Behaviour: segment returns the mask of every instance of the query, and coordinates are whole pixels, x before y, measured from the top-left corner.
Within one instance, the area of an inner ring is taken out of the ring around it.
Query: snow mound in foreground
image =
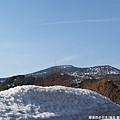
[[[42,120],[42,119],[49,120],[83,120],[87,120],[89,115],[116,115],[120,115],[120,106],[117,105],[108,99],[102,96],[95,92],[89,90],[66,87],[61,86],[43,87],[31,85],[27,86],[19,86],[5,91],[1,91],[0,94],[0,119],[5,120],[37,120],[35,119]]]

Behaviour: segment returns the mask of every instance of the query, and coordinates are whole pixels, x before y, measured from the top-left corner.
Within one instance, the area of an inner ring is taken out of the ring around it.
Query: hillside
[[[76,76],[71,76],[67,74],[55,73],[52,74],[48,75],[44,77],[37,77],[20,75],[11,77],[9,78],[5,81],[0,84],[0,90],[6,90],[10,88],[12,88],[16,86],[29,85],[47,86],[49,86],[60,85],[65,86],[77,88],[83,88],[92,90],[98,92],[98,93],[103,95],[107,97],[113,101],[119,104],[120,104],[120,76],[104,76],[97,79],[96,79],[93,77],[88,75],[75,77]]]
[[[102,96],[95,92],[88,90],[84,89],[80,89],[60,86],[46,87],[42,87],[30,85],[31,86],[19,86],[5,91],[1,91],[0,94],[0,119],[5,120],[17,120],[15,119],[24,120],[34,120],[38,119],[43,120],[67,120],[65,119],[74,120],[87,120],[89,115],[90,116],[94,115],[109,116],[116,116],[120,115],[120,106],[117,105],[108,99]]]
[[[120,79],[119,77],[119,82],[118,84],[118,79],[116,83],[115,78],[111,80],[110,80],[106,77],[102,77],[104,78],[93,80],[94,81],[89,80],[83,81],[81,84],[81,88],[86,89],[93,90],[91,91],[96,91],[98,93],[107,97],[118,104],[120,104]]]

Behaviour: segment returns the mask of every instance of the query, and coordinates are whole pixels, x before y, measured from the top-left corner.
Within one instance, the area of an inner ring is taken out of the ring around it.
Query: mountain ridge
[[[72,65],[61,65],[57,66],[53,66],[42,70],[39,70],[39,71],[28,74],[25,75],[32,76],[45,76],[51,74],[55,72],[59,72],[64,74],[75,75],[90,75],[94,76],[109,75],[120,75],[120,70],[112,66],[108,65],[95,66],[91,67],[86,67],[82,68],[80,67],[76,67]]]
[[[65,74],[76,77],[80,77],[85,76],[83,77],[87,76],[91,76],[95,78],[108,75],[109,76],[120,76],[120,69],[118,69],[112,66],[108,65],[100,65],[102,66],[98,65],[100,66],[87,67],[81,68],[83,67],[76,67],[72,65],[61,65],[57,66],[53,66],[45,69],[30,73],[26,74],[21,74],[24,75],[27,77],[31,76],[36,77],[45,77],[51,74],[56,73],[60,73],[62,74],[60,75]],[[10,78],[11,77],[7,77],[5,78],[0,78],[0,83],[4,82],[5,80]],[[18,75],[14,75],[17,76],[22,75],[20,74]]]

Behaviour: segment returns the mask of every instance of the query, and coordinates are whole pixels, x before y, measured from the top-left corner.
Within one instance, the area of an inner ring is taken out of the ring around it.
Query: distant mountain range
[[[24,75],[26,76],[41,77],[42,77],[52,74],[56,72],[60,72],[62,74],[67,74],[71,76],[78,76],[76,77],[83,76],[91,76],[96,77],[108,75],[113,76],[118,75],[119,77],[120,73],[120,70],[116,68],[109,65],[100,66],[88,67],[85,68],[75,67],[71,65],[61,65],[59,66],[53,66],[46,69],[31,73],[27,74]],[[0,78],[0,82],[2,82],[6,80],[8,78],[10,77],[8,77],[6,78]]]
[[[98,66],[83,68],[75,67],[71,65],[62,65],[58,66],[55,66],[42,70],[32,73],[26,75],[29,76],[46,76],[55,72],[59,72],[63,74],[68,74],[74,76],[89,75],[93,76],[97,77],[95,76],[111,75],[120,75],[120,70],[114,67],[107,65],[102,66]]]

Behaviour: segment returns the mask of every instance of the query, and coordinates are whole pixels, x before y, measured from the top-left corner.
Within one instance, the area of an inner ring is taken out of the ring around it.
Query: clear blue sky
[[[120,14],[120,0],[0,0],[0,77],[5,77],[19,74],[23,74],[32,72],[46,68],[55,65],[62,65],[67,64],[73,65],[79,67],[86,67],[100,65],[111,65],[115,67],[120,68]]]

